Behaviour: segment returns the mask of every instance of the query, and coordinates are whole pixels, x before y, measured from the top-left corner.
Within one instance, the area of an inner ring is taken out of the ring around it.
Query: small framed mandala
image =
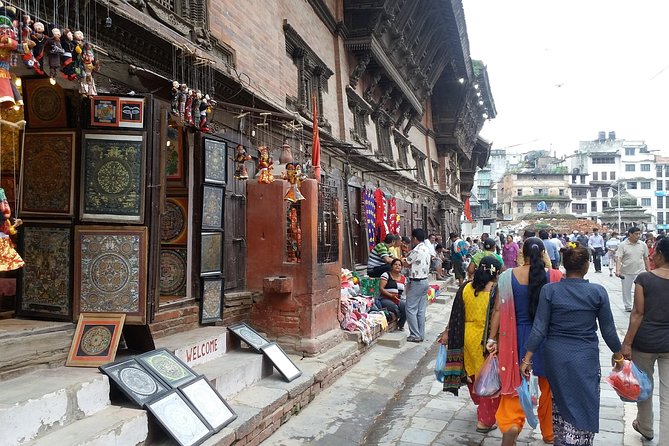
[[[163,429],[181,446],[193,446],[201,444],[204,440],[213,434],[213,430],[197,411],[176,389],[166,395],[150,402],[147,406],[148,410],[153,414]]]
[[[135,358],[131,358],[104,365],[99,367],[100,371],[107,375],[114,384],[121,390],[123,394],[140,407],[143,408],[147,402],[166,394],[170,389],[160,380],[155,377],[141,366]]]
[[[245,323],[240,323],[228,327],[228,330],[238,337],[250,347],[257,352],[261,352],[261,348],[266,345],[270,344],[270,341],[263,337],[256,331],[251,327]]]
[[[114,361],[126,314],[120,313],[80,313],[74,337],[66,363],[67,366],[88,367],[96,367]]]
[[[166,383],[172,388],[176,388],[181,385],[196,379],[198,376],[191,368],[166,349],[162,348],[145,353],[136,357],[140,364]]]
[[[209,424],[213,428],[214,432],[217,432],[237,418],[236,414],[230,406],[221,396],[211,384],[204,375],[190,383],[183,385],[179,389],[193,406],[199,411],[202,416]]]
[[[302,375],[302,372],[286,354],[278,344],[273,342],[262,347],[261,350],[266,357],[271,361],[276,368],[288,383]]]

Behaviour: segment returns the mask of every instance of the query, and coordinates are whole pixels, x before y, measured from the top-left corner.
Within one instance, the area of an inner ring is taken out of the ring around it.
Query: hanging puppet
[[[11,75],[9,69],[12,53],[17,49],[18,45],[12,21],[8,16],[0,16],[0,105],[5,106],[13,106],[19,98],[15,97],[18,93],[11,79]]]
[[[181,84],[179,87],[177,102],[178,104],[178,114],[179,118],[183,120],[185,116],[186,105],[188,94],[188,88],[186,84]]]
[[[200,118],[200,107],[202,96],[200,90],[193,89],[191,93],[192,104],[191,107],[192,110],[191,115],[191,120],[189,124],[199,128]]]
[[[21,219],[14,219],[13,225],[10,220],[11,216],[11,211],[4,189],[0,188],[0,212],[2,221],[0,224],[0,271],[8,271],[18,269],[24,267],[24,261],[16,251],[10,237],[17,233],[16,228],[22,224]]]
[[[93,96],[97,95],[96,87],[93,75],[98,69],[98,63],[95,57],[92,45],[88,42],[84,42],[84,37],[82,31],[77,31],[74,33],[75,41],[78,42],[76,51],[79,56],[79,61],[77,66],[80,70],[78,76],[80,84],[79,91],[83,96]]]
[[[192,110],[193,112],[192,105],[193,99],[192,94],[192,90],[188,89],[186,93],[186,97],[184,113],[184,124],[188,124],[192,123]]]
[[[21,46],[20,51],[24,65],[32,70],[36,62],[34,58],[32,50],[36,44],[31,38],[33,31],[32,26],[33,22],[29,15],[23,15],[21,26]]]
[[[62,32],[62,36],[60,43],[63,49],[63,53],[61,57],[61,71],[66,78],[73,82],[76,78],[75,66],[73,56],[75,45],[73,33],[69,29],[65,28]]]
[[[171,113],[175,115],[178,115],[178,107],[180,88],[180,84],[177,80],[173,81],[172,80],[171,97]]]
[[[258,148],[259,158],[257,166],[258,174],[258,182],[268,184],[273,182],[274,178],[271,172],[273,168],[273,160],[270,156],[268,147],[262,146]]]
[[[50,71],[50,77],[55,78],[61,66],[61,59],[64,54],[64,49],[61,43],[61,31],[57,27],[51,30],[52,36],[48,39],[46,47]]]
[[[248,179],[248,172],[245,166],[246,162],[251,160],[251,156],[247,154],[246,150],[242,144],[238,144],[235,150],[235,158],[236,168],[234,176],[237,179]]]
[[[43,23],[39,22],[35,22],[33,25],[33,32],[30,38],[34,43],[31,50],[34,63],[33,68],[36,73],[40,75],[44,75],[43,58],[45,45],[47,38],[45,34],[45,27]]]
[[[307,178],[302,172],[301,164],[294,162],[286,163],[286,170],[284,176],[284,178],[288,180],[289,184],[289,188],[284,197],[284,199],[293,203],[306,198],[301,193],[298,186]]]

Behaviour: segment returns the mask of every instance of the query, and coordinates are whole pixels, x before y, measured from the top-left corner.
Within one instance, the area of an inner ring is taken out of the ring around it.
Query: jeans
[[[401,299],[399,305],[394,302],[393,300],[385,298],[381,298],[381,303],[382,307],[386,308],[398,318],[398,322],[397,327],[402,330],[406,321],[406,301],[403,299]]]
[[[601,271],[601,260],[603,252],[603,249],[599,247],[595,248],[594,247],[593,256],[593,260],[596,272],[597,271]]]
[[[649,353],[633,350],[632,357],[634,362],[640,370],[646,372],[650,380],[653,381],[653,375],[656,361],[657,362],[659,375],[660,419],[660,437],[656,441],[658,445],[665,444],[669,441],[669,353]],[[645,436],[654,437],[653,424],[654,420],[652,396],[644,401],[637,404],[638,411],[637,418],[639,425],[639,429]]]
[[[427,295],[429,284],[427,278],[419,281],[410,280],[407,286],[406,293],[406,319],[409,327],[410,335],[417,338],[424,339],[425,333],[425,315],[427,304]]]
[[[635,285],[634,282],[637,276],[636,274],[623,274],[624,279],[621,279],[622,285],[622,294],[624,306],[626,310],[632,309],[633,299],[633,295],[632,291]]]

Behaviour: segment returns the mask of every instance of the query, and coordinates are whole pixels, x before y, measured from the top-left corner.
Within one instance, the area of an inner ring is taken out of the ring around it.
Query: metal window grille
[[[301,262],[302,235],[301,232],[301,207],[300,202],[292,203],[288,202],[286,209],[286,256],[285,261],[289,263],[297,263]]]
[[[334,180],[324,178],[319,186],[318,201],[318,230],[317,259],[318,263],[330,263],[337,262],[339,258],[339,223],[337,214],[338,206],[338,191]]]

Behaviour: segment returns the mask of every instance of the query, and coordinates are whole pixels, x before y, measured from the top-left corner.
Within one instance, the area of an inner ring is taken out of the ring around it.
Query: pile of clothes
[[[375,301],[372,297],[360,295],[360,288],[356,281],[357,277],[350,271],[346,269],[342,269],[341,278],[342,286],[340,296],[340,301],[338,317],[339,322],[342,329],[353,332],[358,331],[361,333],[362,340],[367,346],[373,341],[373,333],[374,327],[380,325],[383,330],[387,329],[388,323],[387,318],[385,313],[377,307]]]

